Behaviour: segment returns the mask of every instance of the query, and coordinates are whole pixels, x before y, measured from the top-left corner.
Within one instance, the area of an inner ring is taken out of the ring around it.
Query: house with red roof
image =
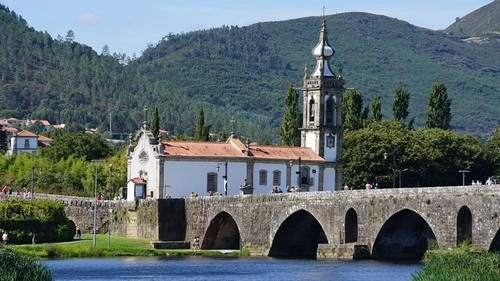
[[[125,198],[129,201],[147,198],[186,197],[192,194],[204,195],[213,194],[233,195],[269,193],[277,187],[286,193],[288,187],[303,191],[330,191],[342,189],[342,163],[341,159],[342,131],[341,108],[344,82],[341,68],[336,75],[330,66],[331,58],[335,52],[328,42],[325,18],[323,21],[318,43],[311,51],[316,60],[316,66],[310,75],[305,68],[302,89],[303,106],[302,111],[303,118],[300,130],[301,147],[259,145],[246,140],[241,140],[232,133],[230,138],[225,142],[171,141],[158,141],[147,128],[146,121],[135,139],[136,145],[131,143],[127,151],[128,168],[127,172],[128,184]]]
[[[39,148],[49,146],[52,139],[44,136],[38,136],[38,135],[26,130],[24,130],[18,133],[13,132],[10,140],[10,144],[6,155],[10,155],[24,153],[38,154]]]

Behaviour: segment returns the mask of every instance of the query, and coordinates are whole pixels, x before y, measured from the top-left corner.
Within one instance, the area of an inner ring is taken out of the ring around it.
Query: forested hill
[[[461,18],[457,18],[455,23],[454,23],[444,30],[450,33],[454,33],[457,35],[470,36],[468,37],[477,36],[490,36],[495,34],[500,35],[500,0],[496,0],[468,14]]]
[[[111,112],[113,131],[129,133],[138,128],[143,118],[143,107],[160,109],[160,126],[177,134],[193,134],[199,108],[205,109],[205,124],[213,124],[211,132],[230,131],[230,117],[236,117],[236,131],[255,140],[276,141],[283,111],[283,101],[289,83],[301,86],[305,63],[310,72],[316,63],[310,51],[317,43],[321,22],[320,16],[277,22],[260,23],[245,27],[225,27],[180,34],[169,34],[156,44],[148,47],[138,59],[126,65],[119,64],[118,59],[108,55],[99,55],[88,47],[73,41],[71,36],[54,40],[48,34],[35,31],[19,16],[0,5],[0,117],[39,118],[55,123],[108,128],[109,116]],[[417,27],[396,19],[364,13],[344,13],[326,17],[330,41],[336,52],[331,64],[336,72],[341,62],[347,86],[361,90],[366,100],[374,94],[382,95],[384,115],[389,118],[395,89],[399,83],[411,92],[410,115],[415,116],[417,125],[423,125],[429,95],[434,82],[443,81],[452,100],[452,124],[456,129],[479,133],[488,133],[499,124],[500,109],[497,104],[500,97],[498,90],[498,74],[500,67],[500,42],[484,44],[468,43],[446,34]]]

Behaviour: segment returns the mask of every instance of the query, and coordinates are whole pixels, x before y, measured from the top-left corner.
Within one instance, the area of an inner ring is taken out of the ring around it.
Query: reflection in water
[[[148,281],[165,280],[236,280],[240,281],[259,280],[271,280],[275,281],[296,280],[322,281],[333,280],[347,281],[352,280],[360,281],[395,280],[411,280],[411,275],[416,273],[421,268],[421,264],[395,263],[390,263],[374,261],[307,260],[283,260],[267,258],[203,258],[199,257],[179,258],[156,258],[128,257],[125,258],[85,259],[51,260],[46,261],[47,265],[52,269],[55,281],[72,280],[94,280],[98,281],[129,280],[144,280]]]

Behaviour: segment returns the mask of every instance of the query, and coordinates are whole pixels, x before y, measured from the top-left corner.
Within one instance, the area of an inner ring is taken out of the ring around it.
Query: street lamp
[[[34,192],[33,194],[34,190],[34,168],[36,167],[32,166],[31,173],[31,189],[30,198],[34,198]]]
[[[392,162],[393,180],[393,188],[397,187],[396,186],[396,151],[394,148],[392,155]],[[387,152],[384,152],[384,160],[386,160],[388,156]]]
[[[97,208],[97,180],[98,162],[101,162],[101,160],[92,160],[92,162],[96,163],[95,166],[95,177],[94,196],[94,205],[93,224],[93,247],[96,247],[96,234]]]
[[[110,182],[108,188],[109,192],[108,203],[110,207],[111,207],[111,199],[113,187],[112,182],[112,164],[110,164],[109,167],[109,180]],[[111,216],[111,208],[110,209],[110,216],[108,222],[108,248],[110,248],[110,234]]]
[[[399,187],[400,189],[402,185],[401,184],[402,181],[401,176],[402,178],[401,173],[408,170],[407,168],[402,170],[399,169],[397,170],[399,174]]]
[[[228,164],[227,160],[224,164],[225,168],[225,175],[223,176],[224,182],[224,191],[226,196],[227,196],[228,182],[228,175],[227,177],[228,169]],[[216,167],[216,171],[219,172],[221,163],[217,163]]]
[[[459,170],[459,172],[463,174],[463,187],[465,187],[465,174],[471,172],[468,170]]]

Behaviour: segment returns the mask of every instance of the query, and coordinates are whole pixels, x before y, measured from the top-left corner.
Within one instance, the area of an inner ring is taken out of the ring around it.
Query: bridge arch
[[[499,229],[496,234],[489,248],[489,252],[500,252],[500,229]]]
[[[240,232],[238,226],[233,218],[228,212],[222,211],[215,216],[210,222],[209,226],[206,231],[202,242],[201,249],[232,249],[236,250],[240,249]]]
[[[436,240],[436,236],[430,226],[424,218],[416,212],[409,209],[403,209],[393,215],[384,223],[377,236],[374,243],[372,253],[372,258],[382,260],[420,260],[428,248],[429,240]]]
[[[275,234],[268,256],[272,257],[289,258],[304,258],[315,259],[317,254],[318,244],[327,244],[328,242],[324,231],[321,225],[315,217],[308,211],[300,209],[289,216],[282,222]]]
[[[350,243],[357,242],[358,240],[358,216],[356,211],[352,208],[351,208],[346,212],[344,224],[345,238],[345,243]]]
[[[459,211],[457,217],[456,225],[457,229],[457,246],[463,243],[472,243],[472,214],[470,209],[466,206],[462,206]]]

